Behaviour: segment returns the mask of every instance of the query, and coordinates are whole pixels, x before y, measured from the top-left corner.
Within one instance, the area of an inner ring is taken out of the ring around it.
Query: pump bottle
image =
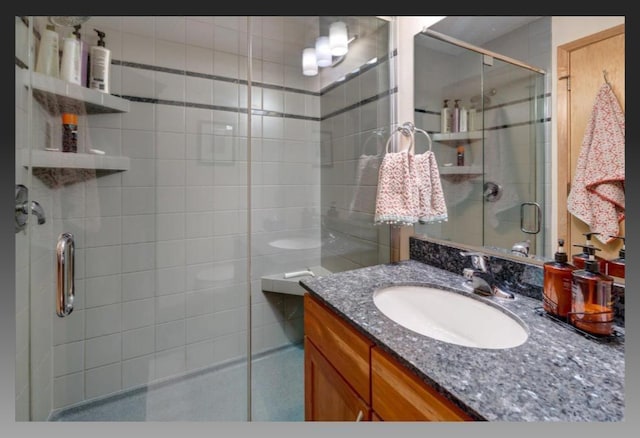
[[[623,243],[622,247],[619,251],[619,257],[615,259],[607,261],[606,264],[607,269],[606,269],[605,273],[610,276],[620,278],[625,278],[625,237],[617,236],[608,236],[617,239],[621,239]]]
[[[558,239],[558,247],[553,260],[543,264],[543,309],[549,314],[566,319],[571,309],[572,287],[572,276],[573,272],[576,268],[568,262],[568,258],[564,248],[564,239]]]
[[[96,46],[92,46],[90,50],[89,84],[89,88],[106,93],[109,93],[110,85],[110,77],[111,51],[107,49],[104,41],[105,33],[99,30],[93,29],[97,32],[99,40]]]
[[[82,85],[81,74],[82,65],[80,33],[77,30],[72,33],[72,35],[63,39],[63,49],[60,70],[60,78],[68,82],[78,85]]]
[[[572,297],[571,312],[569,316],[569,322],[576,327],[588,333],[598,336],[605,336],[613,334],[613,315],[612,292],[613,278],[599,272],[599,264],[595,258],[595,249],[587,249],[589,256],[585,263],[585,268],[572,271]]]
[[[585,265],[585,262],[588,258],[590,253],[588,248],[595,248],[592,242],[591,237],[593,235],[598,235],[601,233],[592,232],[582,233],[586,238],[584,245],[572,245],[574,246],[583,248],[583,252],[572,254],[572,264],[578,269],[584,269]],[[606,259],[596,255],[595,259],[598,263],[600,272],[605,272]],[[595,254],[595,251],[592,253]]]

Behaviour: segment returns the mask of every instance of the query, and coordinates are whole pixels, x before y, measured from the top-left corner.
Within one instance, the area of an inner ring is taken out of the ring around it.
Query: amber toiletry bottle
[[[576,327],[590,334],[601,336],[611,335],[613,331],[612,278],[599,272],[599,264],[594,257],[595,251],[588,249],[589,257],[585,263],[585,268],[574,270],[572,274],[572,303],[569,315],[569,322]]]
[[[586,238],[585,245],[572,245],[583,248],[583,251],[580,253],[576,253],[572,255],[572,264],[578,269],[584,269],[585,263],[589,256],[588,248],[592,248],[600,250],[594,246],[591,239],[591,235],[598,235],[601,233],[592,232],[582,233]],[[599,256],[595,256],[595,259],[598,263],[600,272],[606,272],[606,259]]]
[[[543,268],[543,273],[544,277],[543,284],[543,307],[546,312],[552,315],[566,319],[571,309],[572,287],[572,273],[576,268],[568,262],[568,257],[565,251],[563,239],[558,239],[558,246],[557,251],[554,256],[554,260],[544,263]]]
[[[625,278],[625,237],[617,236],[609,236],[613,238],[621,239],[623,243],[622,247],[619,251],[619,257],[615,259],[607,261],[607,267],[606,274],[613,277],[621,278]]]

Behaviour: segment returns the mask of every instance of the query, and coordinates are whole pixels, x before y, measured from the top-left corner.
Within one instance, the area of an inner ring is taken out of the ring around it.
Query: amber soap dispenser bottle
[[[595,248],[592,248],[584,268],[575,270],[572,275],[572,304],[569,316],[569,322],[576,327],[588,333],[599,336],[611,335],[613,331],[613,315],[612,294],[613,278],[599,272],[599,264],[595,257]]]
[[[549,314],[566,319],[571,310],[572,292],[572,283],[573,271],[577,268],[568,262],[568,257],[565,251],[563,239],[558,239],[558,247],[553,260],[543,264],[543,309]]]

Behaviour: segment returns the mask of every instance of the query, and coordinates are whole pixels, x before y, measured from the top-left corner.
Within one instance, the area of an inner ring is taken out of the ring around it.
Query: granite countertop
[[[319,277],[301,279],[300,284],[313,296],[319,298],[377,345],[401,361],[418,376],[478,420],[501,421],[620,421],[624,419],[624,396],[625,362],[623,333],[609,341],[593,340],[540,314],[541,301],[517,294],[515,301],[485,296],[480,299],[493,301],[519,317],[527,326],[530,335],[525,343],[514,348],[500,349],[471,348],[439,341],[412,331],[394,322],[377,309],[373,301],[373,292],[378,288],[396,284],[422,284],[467,293],[464,277],[415,260],[373,266]]]

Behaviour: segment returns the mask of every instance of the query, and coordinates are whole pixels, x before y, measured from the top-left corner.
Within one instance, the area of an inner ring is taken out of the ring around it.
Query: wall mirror
[[[448,221],[415,225],[415,235],[514,255],[525,248],[528,258],[540,261],[554,252],[546,239],[550,234],[549,177],[546,171],[549,123],[545,113],[550,101],[549,93],[545,92],[546,74],[551,63],[550,22],[549,17],[448,17],[414,36],[414,95],[415,125],[431,134],[448,211]],[[442,110],[446,102],[450,115],[448,121]],[[421,152],[427,146],[416,144],[416,152]],[[531,46],[538,47],[535,54],[529,52]]]

